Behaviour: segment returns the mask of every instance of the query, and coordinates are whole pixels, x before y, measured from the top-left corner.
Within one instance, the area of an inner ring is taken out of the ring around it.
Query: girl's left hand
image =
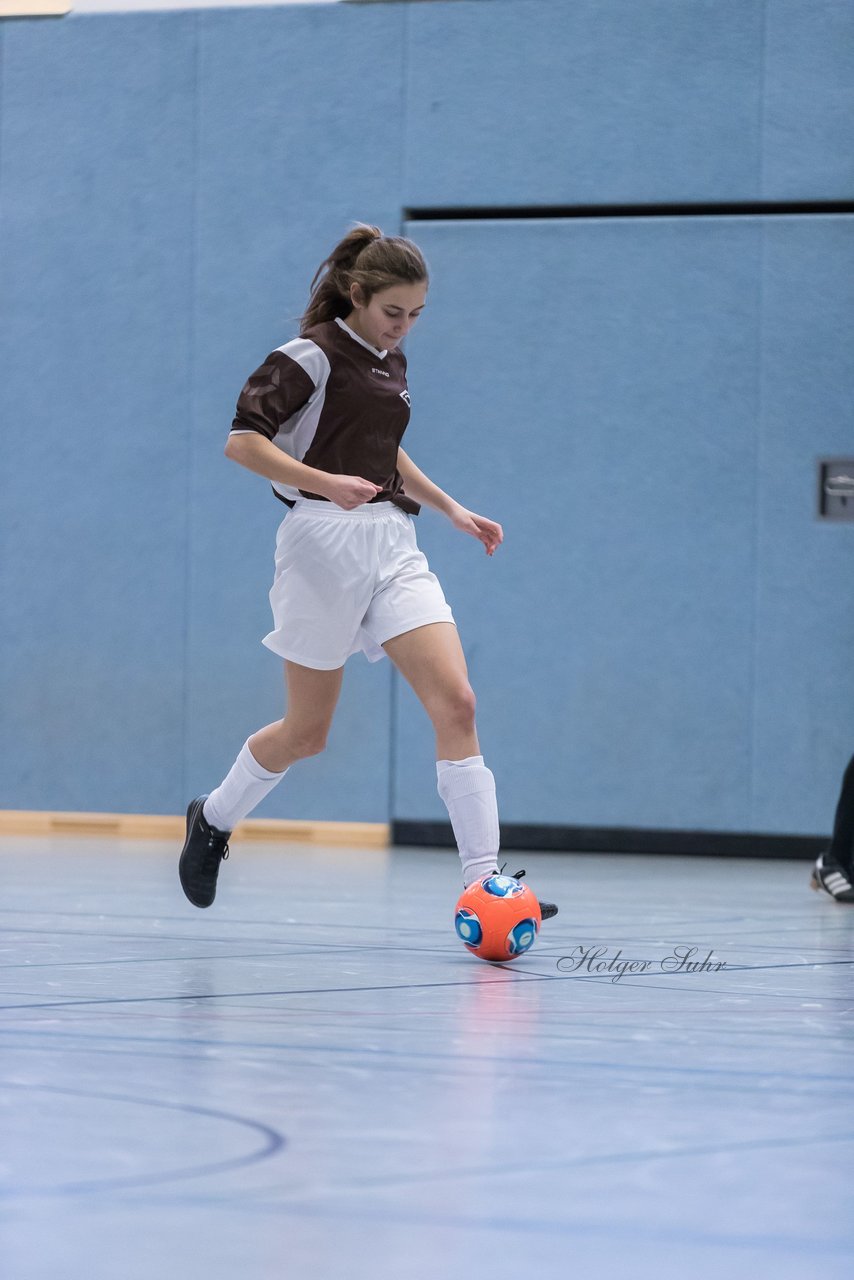
[[[461,507],[457,506],[449,517],[454,527],[475,537],[482,542],[486,549],[487,555],[492,556],[504,537],[502,527],[497,523]]]

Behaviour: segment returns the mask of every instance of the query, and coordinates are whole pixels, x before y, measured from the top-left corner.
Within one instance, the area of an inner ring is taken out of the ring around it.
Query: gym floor
[[[592,1276],[599,1280],[817,1280],[848,1280],[854,1272],[854,1113],[851,1109],[854,911],[808,890],[809,864],[773,860],[507,853],[508,872],[524,866],[532,889],[561,906],[530,952],[508,965],[490,965],[471,956],[453,934],[452,911],[461,886],[456,851],[234,844],[214,907],[198,912],[184,900],[177,882],[176,850],[164,842],[7,838],[0,840],[2,1011],[0,1026],[0,1272],[10,1280],[278,1280],[391,1280]]]

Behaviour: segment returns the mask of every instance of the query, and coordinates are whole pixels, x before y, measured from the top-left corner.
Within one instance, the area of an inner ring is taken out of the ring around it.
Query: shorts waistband
[[[300,497],[295,500],[293,512],[302,512],[322,515],[336,518],[375,519],[396,512],[406,515],[396,504],[389,501],[366,503],[349,510],[344,509],[330,501],[316,500]]]

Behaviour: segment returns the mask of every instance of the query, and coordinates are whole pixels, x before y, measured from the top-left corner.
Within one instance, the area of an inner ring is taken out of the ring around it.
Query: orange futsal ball
[[[531,889],[513,877],[495,874],[473,882],[460,896],[455,909],[455,931],[467,949],[484,960],[501,961],[513,960],[529,949],[535,940],[541,924],[540,904]]]

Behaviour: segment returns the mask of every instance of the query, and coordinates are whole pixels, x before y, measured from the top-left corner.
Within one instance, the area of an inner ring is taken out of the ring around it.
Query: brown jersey
[[[390,501],[411,515],[417,515],[421,506],[403,492],[403,480],[397,468],[398,448],[409,421],[410,401],[406,378],[406,359],[400,350],[378,351],[350,329],[341,318],[320,323],[273,351],[249,378],[239,396],[231,433],[260,432],[291,457],[327,473],[360,476],[383,487],[371,502]],[[276,481],[272,483],[275,496],[292,507],[298,496],[326,501],[323,496]]]

